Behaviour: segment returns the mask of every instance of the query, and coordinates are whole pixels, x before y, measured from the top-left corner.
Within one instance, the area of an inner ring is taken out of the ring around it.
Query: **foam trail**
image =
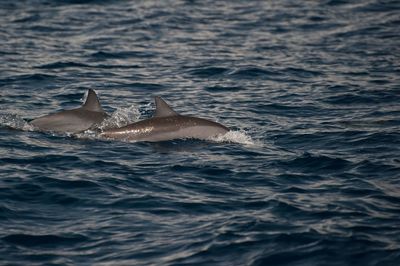
[[[34,129],[32,125],[31,125],[27,122],[20,116],[15,114],[0,114],[0,127],[5,127],[13,129],[21,130],[26,131],[33,131]]]

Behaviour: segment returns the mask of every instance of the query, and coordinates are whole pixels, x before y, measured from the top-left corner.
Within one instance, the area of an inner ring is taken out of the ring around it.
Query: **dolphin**
[[[180,115],[171,108],[162,98],[157,96],[155,100],[156,109],[153,117],[149,119],[143,120],[123,127],[105,130],[99,136],[111,139],[117,139],[131,141],[147,141],[151,142],[164,141],[176,139],[184,139],[188,138],[206,140],[213,137],[227,133],[230,129],[225,126],[215,122],[200,118]]]
[[[80,107],[75,109],[69,110],[64,110],[57,113],[47,115],[33,120],[29,123],[41,131],[48,131],[60,133],[78,133],[86,130],[97,124],[99,124],[108,116],[103,110],[96,94],[93,89],[89,89],[87,97],[85,103]]]

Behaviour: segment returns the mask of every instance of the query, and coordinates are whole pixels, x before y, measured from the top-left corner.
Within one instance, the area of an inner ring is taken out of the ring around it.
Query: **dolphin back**
[[[107,118],[107,114],[103,110],[96,94],[93,89],[89,89],[85,103],[81,107],[71,110],[66,110],[51,114],[40,117],[31,121],[30,124],[36,128],[42,131],[47,131],[63,133],[78,133],[84,131],[93,127],[94,125],[99,124],[106,118]]]

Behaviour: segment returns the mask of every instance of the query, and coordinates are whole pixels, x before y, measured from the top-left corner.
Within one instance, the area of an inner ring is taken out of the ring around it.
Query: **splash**
[[[141,115],[139,109],[133,105],[128,107],[119,108],[111,114],[111,116],[106,119],[100,124],[99,129],[103,131],[104,130],[112,128],[116,128],[125,126],[131,123],[133,123],[137,121]]]
[[[20,116],[15,114],[0,114],[0,127],[4,127],[14,129],[26,131],[33,131],[34,129],[32,125],[31,125]]]
[[[89,90],[86,90],[84,93],[84,94],[81,99],[81,102],[84,103],[86,102],[88,95]],[[97,95],[99,96],[98,92],[94,90]]]
[[[240,130],[242,131],[230,131],[223,135],[218,136],[210,139],[213,141],[218,142],[229,142],[241,144],[246,145],[256,145],[256,144],[252,138],[247,134],[247,132]]]

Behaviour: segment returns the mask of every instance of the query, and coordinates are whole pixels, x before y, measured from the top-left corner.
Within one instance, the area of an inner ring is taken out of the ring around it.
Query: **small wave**
[[[166,86],[162,85],[153,83],[133,82],[135,83],[127,83],[124,85],[138,89],[152,91],[160,91],[166,88],[164,87]]]
[[[325,174],[330,171],[332,172],[346,171],[352,167],[352,163],[348,160],[336,157],[332,157],[325,155],[313,154],[306,152],[301,155],[288,161],[281,164],[285,166],[294,169],[298,169],[302,170],[311,169],[315,172],[319,171],[325,173]]]
[[[22,16],[13,20],[12,22],[15,23],[31,23],[39,21],[41,18],[41,16],[37,14],[32,14],[34,15],[30,15]]]
[[[229,74],[233,77],[239,79],[243,79],[262,78],[275,78],[280,77],[283,75],[281,73],[273,71],[271,71],[258,67],[249,67],[245,68],[241,68]]]
[[[103,51],[99,51],[89,55],[92,57],[96,59],[104,60],[111,59],[117,59],[136,58],[148,58],[153,57],[155,56],[155,52],[147,51],[129,51],[113,52]]]
[[[88,67],[90,66],[86,64],[69,61],[59,61],[51,63],[41,65],[36,68],[45,69],[58,69],[65,68],[82,67]]]
[[[208,86],[210,87],[205,87],[205,90],[209,92],[215,93],[219,92],[223,93],[230,92],[235,92],[239,91],[244,90],[242,87],[238,86]]]
[[[46,74],[38,73],[34,73],[36,74],[25,74],[10,76],[3,79],[0,79],[0,85],[5,84],[3,85],[8,85],[11,83],[19,83],[30,82],[28,83],[37,82],[47,82],[54,81],[57,77],[57,76]]]
[[[322,72],[310,70],[305,69],[301,68],[290,67],[283,70],[287,74],[289,74],[295,76],[299,78],[312,78],[324,75],[322,73]]]
[[[199,68],[189,71],[189,74],[202,78],[212,77],[215,76],[219,76],[223,75],[229,71],[229,69],[222,67],[207,67],[203,68]]]
[[[1,238],[6,242],[21,246],[29,247],[36,246],[69,246],[72,244],[77,244],[88,240],[86,236],[78,234],[53,235],[42,235],[20,234],[11,234]]]
[[[33,131],[34,129],[32,125],[31,125],[18,115],[14,114],[0,114],[0,127],[4,127],[14,129],[26,131]]]

